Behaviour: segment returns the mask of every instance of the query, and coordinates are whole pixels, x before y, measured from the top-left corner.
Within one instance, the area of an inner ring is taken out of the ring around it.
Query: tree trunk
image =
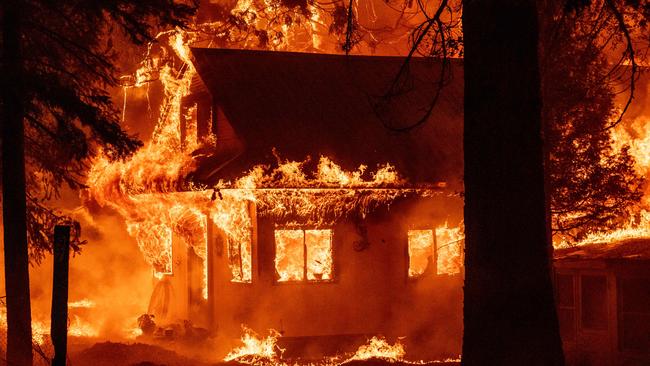
[[[71,226],[57,225],[54,231],[53,264],[53,276],[52,299],[50,335],[54,349],[54,357],[51,364],[53,366],[65,366],[67,359],[67,341],[68,319],[68,300],[69,266],[70,236]]]
[[[546,207],[541,115],[541,98],[538,59],[538,34],[536,5],[534,0],[468,0],[464,2],[463,16],[465,64],[465,123],[464,127],[465,183],[466,270],[465,279],[463,365],[564,365],[551,280],[550,235],[546,222]]]
[[[7,318],[7,365],[18,366],[32,365],[32,344],[28,249],[27,238],[24,139],[24,102],[22,72],[21,28],[20,23],[22,15],[20,9],[20,0],[2,1],[2,17],[3,54],[2,73],[4,82],[2,88],[2,126],[1,130],[2,150],[2,199],[4,234],[4,253]]]

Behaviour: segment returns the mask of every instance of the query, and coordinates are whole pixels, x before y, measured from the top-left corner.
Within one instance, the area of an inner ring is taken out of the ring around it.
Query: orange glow
[[[220,136],[199,137],[198,105],[183,106],[196,73],[191,61],[190,46],[199,36],[191,32],[171,31],[159,34],[159,42],[182,61],[180,67],[164,57],[149,56],[125,88],[125,109],[127,88],[139,89],[139,93],[144,94],[153,79],[163,85],[164,97],[151,139],[130,158],[120,161],[111,161],[101,154],[92,164],[86,184],[89,188],[83,194],[88,201],[113,210],[123,217],[129,234],[133,237],[156,278],[174,274],[174,259],[183,253],[172,253],[172,248],[190,248],[202,261],[202,298],[208,299],[208,243],[216,237],[223,239],[231,282],[250,283],[253,279],[253,251],[256,235],[255,220],[259,217],[270,219],[286,230],[275,230],[276,251],[275,266],[279,282],[294,281],[333,281],[333,233],[331,229],[323,229],[350,217],[364,218],[375,209],[388,206],[397,199],[410,196],[425,197],[441,194],[440,185],[410,186],[393,165],[386,163],[372,168],[362,164],[355,169],[345,169],[327,156],[319,156],[314,172],[306,169],[309,158],[299,161],[282,159],[276,151],[277,165],[257,165],[234,181],[219,181],[208,186],[193,183],[189,178],[198,165],[194,154],[198,149],[215,147]],[[248,329],[242,339],[246,346],[229,354],[230,360],[249,355],[274,358],[275,337],[260,338]],[[298,41],[292,28],[308,26],[305,47],[312,50],[323,46],[320,25],[296,22],[284,31],[287,36],[279,39],[269,39],[271,49],[284,49]],[[259,3],[247,0],[238,0],[233,13],[260,14]],[[78,334],[94,335],[96,331],[77,318],[75,325]],[[256,27],[262,27],[263,17],[242,17]],[[322,16],[319,10],[313,10],[310,19],[317,20]],[[140,329],[127,330],[131,338],[140,335]],[[204,29],[218,29],[219,24],[203,24]]]
[[[305,245],[307,252],[306,259],[307,261],[306,265],[307,279],[311,281],[330,280],[332,279],[332,230],[305,230]]]
[[[436,266],[438,275],[445,274],[450,275],[460,273],[463,265],[462,260],[463,243],[464,237],[464,232],[461,227],[455,227],[449,228],[445,222],[446,225],[436,228],[436,241],[437,259]]]
[[[433,234],[433,230],[409,230],[408,235],[409,271],[408,273],[409,277],[417,277],[423,275],[432,261],[433,257],[433,247],[434,241]]]
[[[353,356],[347,361],[356,360],[367,360],[372,358],[376,358],[393,362],[398,361],[402,361],[406,353],[403,345],[398,341],[392,345],[387,342],[385,338],[381,337],[374,337],[369,340],[367,344],[360,346]]]
[[[278,282],[295,281],[299,281],[304,279],[306,274],[307,280],[313,281],[332,280],[332,231],[328,229],[326,230],[275,230],[276,255],[275,260],[275,266],[278,277]]]
[[[275,237],[276,248],[275,265],[279,282],[294,281],[302,280],[304,275],[304,234],[302,230],[275,230]]]
[[[264,338],[242,324],[242,328],[244,333],[241,338],[243,345],[231,351],[223,360],[227,362],[235,360],[240,363],[253,364],[268,363],[275,364],[279,364],[278,360],[284,350],[277,346],[277,341],[280,335],[277,331],[271,329],[268,336]]]
[[[68,327],[68,335],[71,337],[84,337],[93,338],[98,336],[99,332],[95,326],[83,320],[79,317],[75,315],[71,315]],[[44,345],[47,342],[49,342],[50,328],[50,322],[32,319],[32,342],[40,346]],[[6,307],[2,306],[0,309],[0,330],[6,333],[7,327],[7,318]]]
[[[570,242],[565,239],[554,243],[555,248],[608,243],[635,238],[650,238],[650,182],[646,181],[644,194],[639,203],[628,209],[631,218],[618,229],[595,231],[589,233],[577,243]],[[639,117],[629,123],[622,123],[612,130],[613,149],[619,150],[625,146],[629,146],[629,152],[635,160],[635,169],[639,175],[647,178],[650,174],[650,119],[646,117]]]
[[[252,245],[250,236],[245,236],[239,241],[232,239],[228,240],[228,248],[229,258],[228,263],[231,270],[232,278],[232,282],[249,283],[252,279]]]
[[[450,227],[446,224],[435,228],[435,241],[434,238],[434,230],[408,230],[408,237],[409,269],[409,277],[417,277],[423,275],[427,270],[429,266],[433,264],[434,248],[435,242],[436,270],[436,274],[441,275],[451,275],[460,273],[463,265],[462,260],[462,256],[464,233],[461,227]]]

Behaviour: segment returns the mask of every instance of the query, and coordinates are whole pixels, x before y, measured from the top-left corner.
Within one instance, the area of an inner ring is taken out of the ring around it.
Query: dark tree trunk
[[[51,320],[51,329],[50,334],[55,353],[51,365],[54,366],[65,366],[67,359],[67,339],[68,317],[68,295],[69,273],[70,230],[70,226],[56,225],[54,233],[53,262],[53,278],[52,297]]]
[[[16,366],[32,365],[32,343],[28,248],[27,240],[24,141],[24,102],[22,73],[21,30],[20,25],[21,19],[20,0],[2,1],[2,26],[3,48],[2,77],[4,81],[2,88],[2,126],[1,130],[2,156],[2,199],[4,234],[4,254],[7,315],[7,361],[9,365]]]
[[[546,222],[546,204],[544,182],[540,80],[538,62],[538,34],[536,5],[534,0],[465,0],[463,12],[463,22],[465,46],[465,130],[464,134],[465,178],[466,275],[465,279],[463,365],[564,365],[551,281],[550,234]]]

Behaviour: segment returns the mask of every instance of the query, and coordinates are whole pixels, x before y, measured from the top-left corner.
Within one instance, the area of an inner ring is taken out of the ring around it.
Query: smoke
[[[65,191],[57,204],[79,221],[82,227],[82,235],[88,242],[83,248],[82,253],[70,258],[69,293],[70,333],[74,335],[98,337],[102,339],[123,339],[130,338],[137,327],[136,319],[138,315],[146,312],[152,288],[152,276],[151,268],[144,260],[134,240],[128,235],[123,219],[117,215],[107,210],[96,211],[78,206],[80,203],[75,192]],[[40,265],[33,266],[30,272],[32,303],[32,311],[34,322],[49,324],[52,290],[52,259],[49,255]]]

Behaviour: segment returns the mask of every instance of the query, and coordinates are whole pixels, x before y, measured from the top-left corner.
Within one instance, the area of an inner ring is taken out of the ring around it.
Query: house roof
[[[554,256],[555,260],[650,260],[650,238],[638,238],[609,243],[598,243],[554,250]]]
[[[435,95],[441,68],[440,61],[415,58],[411,61],[406,91],[384,104],[378,103],[393,81],[404,60],[399,57],[351,56],[261,51],[193,48],[192,52],[198,73],[212,95],[215,105],[222,110],[244,148],[235,159],[215,155],[205,160],[200,169],[203,180],[229,179],[238,176],[260,163],[271,164],[277,161],[272,152],[274,148],[283,159],[302,160],[309,155],[314,162],[323,154],[347,169],[354,169],[364,163],[371,171],[379,164],[390,163],[412,183],[447,182],[452,189],[462,190],[461,176],[463,169],[462,141],[463,101],[463,76],[459,61],[453,61],[449,81],[444,87],[428,120],[421,126],[408,132],[396,132],[386,127],[386,123],[396,126],[405,126],[418,120]]]

